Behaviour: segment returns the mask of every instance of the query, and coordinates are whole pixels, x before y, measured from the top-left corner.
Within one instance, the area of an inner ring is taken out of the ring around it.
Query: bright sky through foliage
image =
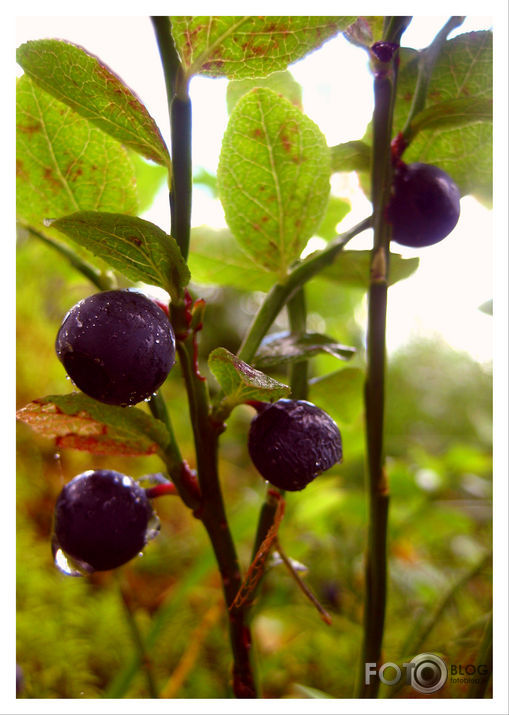
[[[420,268],[411,278],[396,285],[389,293],[388,350],[394,350],[416,336],[441,336],[455,348],[469,352],[473,357],[482,361],[490,360],[492,353],[492,318],[479,310],[479,306],[492,298],[492,248],[493,236],[491,212],[469,196],[461,201],[462,213],[458,225],[447,239],[437,245],[418,251],[397,246],[392,249],[406,256],[420,255]],[[28,40],[47,38],[66,39],[82,46],[99,57],[134,90],[156,121],[164,137],[169,139],[169,127],[163,77],[151,23],[148,17],[18,17],[17,22],[16,46]],[[289,67],[293,75],[302,86],[304,111],[317,123],[330,145],[361,138],[371,117],[373,103],[372,82],[365,53],[338,36],[314,53]],[[225,97],[227,80],[195,77],[190,84],[193,104],[193,168],[203,167],[211,173],[216,173],[222,137],[228,120]],[[352,209],[339,228],[347,228],[366,216],[370,210],[370,204],[357,187],[355,175],[336,175],[332,179],[333,194],[351,199]],[[197,188],[193,198],[193,224],[225,225],[222,207],[203,189]],[[404,37],[404,44],[418,48],[426,46],[448,17],[415,17]],[[143,215],[166,231],[170,230],[167,194],[163,189],[150,211]],[[491,19],[486,17],[470,17],[454,34],[491,27]],[[369,248],[369,238],[368,234],[352,242],[350,248]]]

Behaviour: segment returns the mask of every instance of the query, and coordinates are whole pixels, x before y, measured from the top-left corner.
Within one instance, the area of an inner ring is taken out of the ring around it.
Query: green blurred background
[[[67,450],[58,455],[52,442],[37,437],[26,424],[17,425],[17,660],[24,674],[23,698],[150,698],[149,678],[163,698],[229,698],[230,656],[220,583],[204,529],[174,496],[156,501],[162,529],[143,555],[115,572],[98,573],[87,579],[65,577],[54,567],[50,549],[53,504],[64,483],[86,468],[113,468],[137,478],[162,468],[156,458],[103,457]],[[411,343],[390,356],[388,368],[386,453],[391,494],[389,548],[389,592],[384,649],[385,661],[402,662],[425,650],[440,653],[448,663],[475,663],[492,605],[490,550],[492,530],[491,370],[442,342],[429,340]],[[362,407],[363,327],[351,317],[362,314],[363,291],[351,287],[339,291],[329,282],[316,278],[307,288],[309,311],[318,329],[357,349],[356,358],[344,364],[327,355],[312,359],[311,372],[314,377],[345,369],[345,397],[334,395],[318,381],[309,397],[331,413],[343,432],[344,462],[316,480],[304,492],[289,494],[280,536],[288,555],[309,567],[304,579],[332,616],[332,626],[325,625],[282,565],[273,565],[264,579],[252,620],[259,672],[264,698],[327,697],[352,698],[358,666],[362,630],[363,558],[366,539],[366,502],[364,490],[364,440]],[[54,353],[54,336],[67,309],[94,289],[57,253],[34,238],[21,236],[18,243],[17,286],[17,407],[37,397],[72,390]],[[243,566],[247,568],[265,485],[247,458],[246,435],[253,411],[237,407],[221,440],[220,468],[227,509]],[[236,351],[261,296],[213,286],[193,286],[194,294],[207,299],[206,324],[200,336],[201,370],[206,374],[206,355],[217,345]],[[184,456],[194,466],[192,441],[183,386],[177,365],[163,388]],[[421,696],[409,687],[386,689],[384,697],[467,697],[467,685],[449,683],[434,696]],[[145,640],[145,657],[140,656],[137,634]],[[273,329],[285,328],[284,316]]]

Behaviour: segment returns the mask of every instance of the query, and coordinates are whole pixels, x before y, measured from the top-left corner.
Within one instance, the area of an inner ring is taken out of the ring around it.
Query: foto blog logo
[[[404,663],[402,668],[395,663],[391,662],[386,662],[377,669],[376,663],[365,663],[365,684],[369,685],[372,677],[377,674],[381,682],[386,685],[397,685],[403,676],[402,669],[404,669],[406,683],[412,686],[416,691],[427,694],[435,692],[441,689],[447,681],[448,671],[446,664],[440,657],[430,653],[421,653],[413,658],[410,662]]]

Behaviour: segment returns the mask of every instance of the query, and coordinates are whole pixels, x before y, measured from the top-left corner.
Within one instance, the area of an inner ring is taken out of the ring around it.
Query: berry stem
[[[149,499],[153,499],[161,496],[165,496],[169,495],[174,496],[179,494],[178,490],[172,482],[168,482],[164,484],[159,484],[154,486],[145,488],[146,495]]]
[[[265,500],[260,510],[252,557],[252,562],[255,558],[258,550],[275,522],[279,503],[286,493],[282,490],[275,492],[273,487],[268,487]],[[304,285],[288,301],[287,307],[290,329],[293,334],[300,335],[305,334],[307,327],[307,309]],[[293,399],[308,399],[308,360],[291,365],[290,372],[290,383]]]
[[[393,111],[397,78],[399,40],[410,19],[403,18],[386,18],[386,35],[384,40],[393,44],[395,50],[387,57],[374,56],[374,97],[373,134],[372,191],[374,233],[368,299],[367,360],[365,388],[365,408],[368,494],[369,508],[368,540],[365,567],[364,629],[360,673],[357,697],[376,698],[380,682],[376,676],[367,684],[364,676],[365,662],[379,663],[381,658],[385,616],[387,569],[387,555],[386,548],[389,494],[383,455],[385,354],[385,337],[389,257],[390,225],[386,222],[385,212],[392,180],[391,145]]]

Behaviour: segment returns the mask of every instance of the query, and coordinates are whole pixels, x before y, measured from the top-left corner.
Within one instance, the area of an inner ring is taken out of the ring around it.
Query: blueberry
[[[86,394],[104,403],[123,406],[135,404],[149,397],[159,388],[166,378],[175,361],[175,339],[173,330],[166,314],[149,298],[137,292],[122,290],[113,290],[94,294],[78,302],[65,316],[56,338],[56,353],[74,384]]]
[[[447,236],[457,224],[460,212],[460,193],[457,186],[446,172],[435,166],[421,163],[403,164],[396,169],[392,189],[392,195],[388,209],[388,219],[392,224],[392,238],[399,244],[412,247],[423,247],[437,243]]]
[[[60,550],[74,561],[82,571],[87,572],[113,569],[129,561],[142,550],[147,540],[155,535],[154,527],[158,522],[146,493],[132,478],[118,472],[109,470],[90,470],[76,476],[62,489],[56,503],[54,517],[53,551]]]
[[[262,476],[273,485],[284,490],[297,491],[302,489],[317,476],[342,459],[342,445],[341,436],[337,426],[326,412],[309,402],[301,400],[282,399],[260,410],[251,423],[248,440],[248,450],[254,464]]]

